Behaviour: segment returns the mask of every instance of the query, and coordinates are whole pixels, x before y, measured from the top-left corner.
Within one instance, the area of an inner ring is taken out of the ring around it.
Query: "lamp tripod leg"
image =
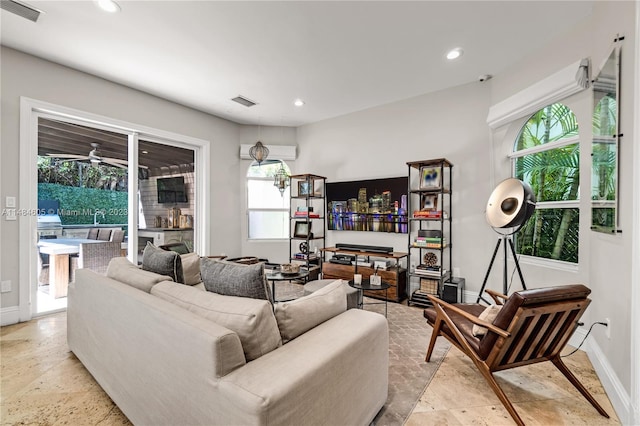
[[[501,239],[498,239],[488,268],[485,276],[479,293],[477,298],[476,303],[479,303],[481,299],[486,303],[490,303],[487,300],[482,297],[488,278],[497,254],[499,248],[501,243]]]
[[[513,256],[515,265],[522,285],[523,290],[527,289],[519,263],[517,255],[512,239],[509,239],[510,249],[511,247],[511,252]],[[508,293],[504,293],[505,295]],[[506,255],[505,258],[506,260]]]

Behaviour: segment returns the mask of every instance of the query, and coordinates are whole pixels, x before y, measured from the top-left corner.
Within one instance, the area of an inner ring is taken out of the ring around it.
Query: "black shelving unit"
[[[452,214],[452,163],[443,158],[430,160],[408,162],[408,191],[407,212],[409,216],[408,237],[409,265],[416,265],[409,268],[406,285],[409,305],[430,306],[427,294],[443,298],[444,283],[452,278],[452,246],[451,242],[452,230],[451,220]]]
[[[318,279],[322,254],[320,250],[325,248],[326,223],[326,198],[325,194],[326,182],[326,177],[310,174],[299,174],[290,176],[290,192],[291,196],[290,205],[290,234],[289,255],[290,261],[300,263],[302,268],[306,268],[309,272],[308,280]]]

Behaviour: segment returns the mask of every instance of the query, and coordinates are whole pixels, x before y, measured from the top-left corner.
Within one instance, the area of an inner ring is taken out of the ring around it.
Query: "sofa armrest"
[[[220,384],[225,405],[246,417],[240,422],[244,424],[300,424],[302,414],[305,424],[369,424],[386,401],[388,389],[388,325],[385,317],[376,313],[351,309],[317,326],[283,346],[251,362],[221,379]]]

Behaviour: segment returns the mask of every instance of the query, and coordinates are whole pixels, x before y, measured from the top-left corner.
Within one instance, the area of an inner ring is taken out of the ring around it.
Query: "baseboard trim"
[[[624,388],[608,360],[597,343],[593,338],[589,337],[586,343],[587,348],[586,352],[614,408],[621,424],[633,424],[634,414],[630,396]]]
[[[13,306],[0,309],[0,326],[4,326],[18,323],[20,319],[20,310],[18,306]]]

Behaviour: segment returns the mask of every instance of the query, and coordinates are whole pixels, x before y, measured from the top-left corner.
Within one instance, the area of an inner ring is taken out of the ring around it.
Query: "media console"
[[[395,264],[385,270],[378,269],[377,273],[383,281],[388,283],[391,286],[386,294],[384,290],[364,291],[364,295],[369,297],[396,302],[401,302],[407,297],[406,290],[406,270],[400,263],[401,259],[406,258],[409,253],[402,252],[386,251],[387,247],[354,245],[345,245],[351,248],[347,248],[342,244],[336,244],[336,247],[329,247],[321,249],[323,256],[327,253],[334,254],[338,253],[358,257],[375,257],[395,260]],[[322,268],[321,270],[323,279],[337,279],[352,280],[355,273],[362,274],[363,279],[367,279],[377,271],[373,267],[349,264],[333,263],[324,259],[322,263]],[[362,247],[373,248],[375,251],[365,250]]]

